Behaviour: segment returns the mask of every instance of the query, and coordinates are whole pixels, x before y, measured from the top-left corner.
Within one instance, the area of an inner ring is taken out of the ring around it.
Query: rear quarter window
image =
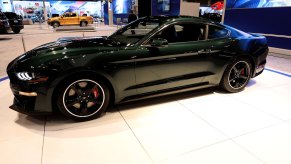
[[[229,30],[219,27],[215,26],[209,26],[208,39],[224,38],[224,37],[228,36],[229,32]]]

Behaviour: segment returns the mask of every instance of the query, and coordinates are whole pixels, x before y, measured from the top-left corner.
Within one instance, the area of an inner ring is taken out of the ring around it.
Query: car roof
[[[174,21],[194,21],[198,23],[208,24],[207,23],[222,25],[219,23],[217,23],[207,19],[198,17],[190,16],[165,16],[161,15],[163,16],[150,16],[144,17],[142,18],[151,19],[157,19],[164,23]]]

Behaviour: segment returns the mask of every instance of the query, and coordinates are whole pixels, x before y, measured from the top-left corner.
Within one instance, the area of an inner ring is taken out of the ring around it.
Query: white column
[[[48,17],[47,18],[47,13],[45,4],[45,0],[43,0],[43,10],[44,16],[44,20],[47,21]]]

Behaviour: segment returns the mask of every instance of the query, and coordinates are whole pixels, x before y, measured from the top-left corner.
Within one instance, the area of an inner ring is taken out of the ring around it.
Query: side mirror
[[[168,45],[168,41],[166,39],[160,38],[155,38],[157,39],[153,39],[151,43],[151,46],[158,47]]]

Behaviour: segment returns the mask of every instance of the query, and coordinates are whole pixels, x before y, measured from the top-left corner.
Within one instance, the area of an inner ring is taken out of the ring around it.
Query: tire
[[[101,116],[101,115],[107,108],[109,104],[110,97],[110,93],[107,86],[101,81],[83,76],[79,76],[81,77],[77,77],[65,79],[66,82],[60,87],[56,97],[56,104],[61,113],[66,116],[77,121],[84,121],[94,119]]]
[[[239,58],[235,60],[230,64],[228,65],[223,75],[222,79],[220,83],[220,87],[224,89],[226,91],[232,93],[240,92],[241,91],[245,88],[251,77],[252,68],[251,64],[249,60],[244,58]]]
[[[53,22],[52,26],[54,27],[52,28],[56,28],[60,26],[61,25],[57,22]]]
[[[13,29],[13,31],[16,35],[17,34],[20,32],[20,29]]]
[[[85,21],[81,21],[80,23],[80,27],[86,27],[87,26],[87,22]]]

